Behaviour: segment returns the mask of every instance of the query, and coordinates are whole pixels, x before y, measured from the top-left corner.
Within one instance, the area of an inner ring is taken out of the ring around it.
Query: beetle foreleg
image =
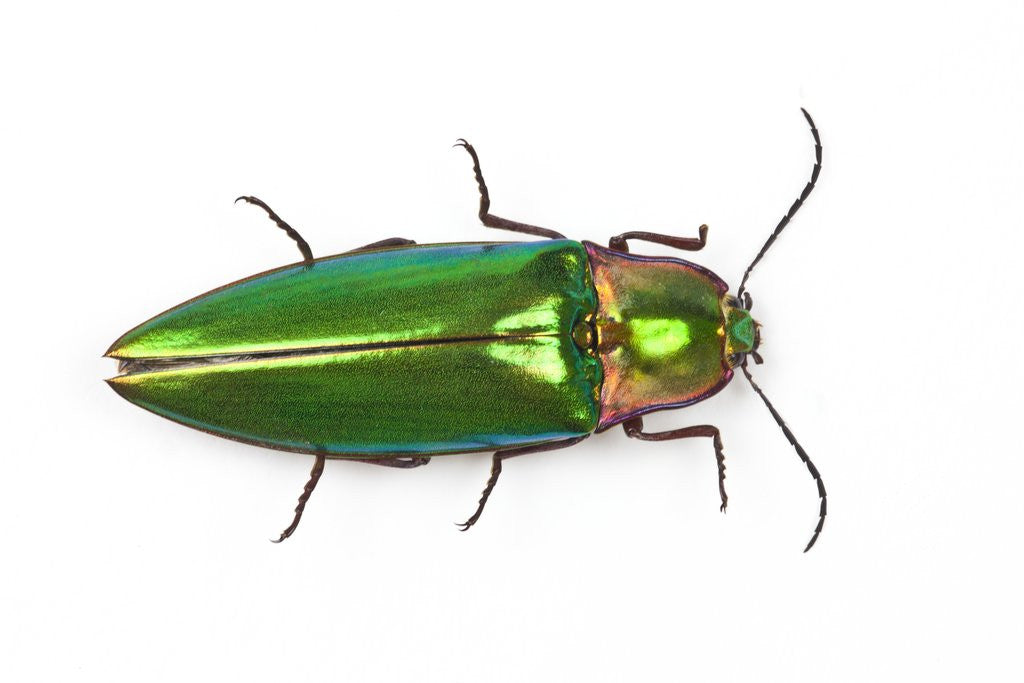
[[[263,201],[253,196],[241,196],[236,199],[235,202],[241,201],[258,206],[266,212],[268,216],[278,227],[286,232],[288,236],[294,240],[303,256],[304,262],[309,263],[313,261],[313,257],[310,246],[298,232],[282,219]]]
[[[609,240],[609,248],[626,253],[630,251],[626,240],[632,239],[661,244],[685,251],[698,251],[706,246],[708,227],[705,223],[698,228],[699,238],[687,238],[640,231],[626,232],[614,237]]]
[[[292,535],[296,529],[302,516],[306,504],[317,484],[323,472],[326,458],[326,455],[318,454],[310,475],[310,477],[299,497],[292,523],[283,531],[277,540],[271,540],[275,543],[279,543]]]
[[[701,425],[660,432],[643,432],[643,417],[636,417],[623,422],[623,428],[627,436],[646,441],[662,441],[695,437],[709,437],[713,439],[718,469],[719,487],[721,502],[720,511],[725,512],[727,507],[728,497],[725,490],[725,469],[724,454],[719,429],[711,425]]]
[[[459,138],[454,146],[464,147],[473,160],[473,168],[480,194],[479,217],[482,223],[487,227],[512,231],[553,239],[565,239],[564,235],[556,231],[545,228],[508,220],[489,213],[490,201],[489,192],[482,174],[477,153],[471,144],[464,139]]]
[[[471,517],[461,524],[457,524],[461,531],[466,531],[478,521],[489,497],[494,488],[502,470],[502,461],[516,456],[565,448],[573,445],[585,439],[588,435],[577,437],[565,440],[499,451],[494,453],[492,459],[492,467],[490,476],[480,498],[477,509]]]

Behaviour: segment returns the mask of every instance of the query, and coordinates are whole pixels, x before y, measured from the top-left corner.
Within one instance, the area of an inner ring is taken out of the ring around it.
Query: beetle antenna
[[[822,157],[822,148],[818,131],[811,116],[805,109],[800,108],[810,126],[815,144],[816,161],[809,181],[798,198],[793,203],[788,212],[782,219],[745,271],[738,292],[738,298],[742,298],[744,293],[747,280],[755,266],[759,263],[769,249],[794,216],[811,193],[814,188],[821,169]]]
[[[801,460],[805,463],[811,475],[816,482],[821,503],[820,504],[819,520],[811,538],[804,550],[805,553],[812,548],[821,533],[827,512],[827,494],[820,474],[811,460],[783,419],[763,392],[753,379],[747,367],[747,362],[744,358],[741,369],[754,390],[762,400],[785,435],[796,451]]]

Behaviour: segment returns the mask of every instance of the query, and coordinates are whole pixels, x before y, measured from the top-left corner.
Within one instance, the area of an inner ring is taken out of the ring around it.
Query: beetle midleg
[[[309,263],[313,262],[313,257],[310,246],[306,241],[298,232],[282,219],[263,201],[253,196],[240,196],[234,202],[242,201],[260,207],[267,213],[269,218],[281,229],[285,231],[288,236],[294,240],[303,256],[304,262]]]
[[[488,189],[482,174],[478,156],[474,148],[468,141],[460,138],[454,146],[460,146],[466,149],[473,161],[473,168],[480,194],[479,217],[482,223],[487,227],[512,231],[553,239],[565,239],[564,235],[556,231],[541,227],[508,220],[489,213],[490,201]]]
[[[502,461],[516,456],[565,448],[578,443],[590,435],[586,434],[581,436],[564,440],[498,451],[493,454],[491,474],[482,493],[477,509],[471,517],[461,524],[457,524],[461,531],[466,531],[478,521],[489,497],[494,488],[502,470]]]
[[[661,441],[695,437],[711,437],[713,441],[718,468],[719,488],[721,503],[720,511],[725,512],[727,507],[728,497],[725,490],[725,469],[724,454],[719,429],[711,425],[701,425],[660,432],[643,432],[643,417],[636,417],[623,422],[623,428],[627,436],[646,441]]]
[[[661,244],[685,251],[698,251],[706,246],[708,227],[705,223],[698,228],[699,238],[688,238],[641,231],[629,231],[613,237],[609,240],[609,248],[628,253],[629,249],[627,240],[632,239]]]

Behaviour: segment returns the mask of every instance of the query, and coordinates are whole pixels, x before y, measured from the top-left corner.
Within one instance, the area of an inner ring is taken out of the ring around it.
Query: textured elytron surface
[[[107,355],[117,358],[202,356],[402,342],[553,333],[595,303],[588,279],[586,254],[581,244],[564,240],[533,243],[422,245],[348,254],[318,260],[309,268],[299,264],[264,273],[213,291],[170,310],[128,332],[113,344]]]
[[[125,334],[107,353],[116,358],[199,357],[307,349],[311,353],[130,374],[111,379],[111,385],[128,400],[184,424],[229,437],[279,448],[328,452],[334,454],[432,453],[487,449],[587,434],[597,426],[601,369],[596,358],[573,344],[573,325],[595,313],[596,303],[583,245],[568,240],[532,243],[413,246],[343,255],[265,273],[208,293],[163,314]]]
[[[585,242],[591,261],[592,273],[599,304],[595,321],[598,340],[597,350],[604,372],[599,429],[604,429],[636,415],[664,408],[684,406],[706,398],[722,388],[733,375],[724,355],[726,340],[723,300],[728,287],[716,275],[697,265],[676,259],[647,257],[625,254]]]

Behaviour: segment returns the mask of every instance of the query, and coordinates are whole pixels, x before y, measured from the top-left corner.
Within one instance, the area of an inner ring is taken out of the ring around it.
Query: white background
[[[140,5],[140,3],[24,3],[0,16],[0,194],[3,210],[3,444],[0,465],[0,677],[7,681],[666,681],[1019,680],[1022,635],[1021,480],[1020,265],[1024,257],[1023,12],[1019,3],[852,3],[840,11],[815,2],[580,6],[519,2],[499,11],[477,3],[393,3],[329,9],[272,3]],[[629,228],[693,235],[702,221],[711,225],[709,246],[695,257],[737,286],[740,273],[802,187],[812,165],[812,142],[798,107],[816,116],[826,153],[818,190],[750,282],[766,340],[757,377],[818,464],[828,486],[831,513],[817,548],[802,555],[818,509],[813,482],[742,377],[706,404],[649,418],[655,430],[713,421],[724,431],[731,508],[719,514],[712,449],[705,440],[648,445],[608,432],[567,451],[511,460],[479,526],[462,535],[451,525],[470,514],[489,471],[488,455],[441,458],[413,472],[330,462],[297,534],[281,546],[267,542],[287,523],[313,458],[249,447],[185,429],[127,404],[101,382],[116,370],[101,354],[115,337],[158,311],[215,286],[299,258],[293,244],[252,207],[231,205],[240,193],[266,198],[323,256],[396,234],[423,242],[511,238],[478,226],[469,159],[450,144],[463,135],[478,146],[498,214],[600,241]]]

